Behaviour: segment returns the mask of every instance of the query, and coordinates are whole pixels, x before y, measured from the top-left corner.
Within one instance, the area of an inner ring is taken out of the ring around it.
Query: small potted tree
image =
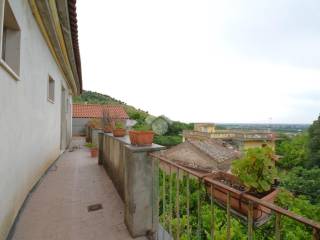
[[[134,130],[129,131],[129,135],[130,139],[132,145],[141,146],[148,146],[152,145],[154,136],[154,132],[152,131],[150,126],[145,124],[146,125],[137,125],[133,127]]]
[[[98,153],[98,149],[96,145],[92,143],[86,143],[86,145],[84,145],[90,149],[91,156],[92,158],[97,157]]]
[[[120,121],[118,121],[115,123],[115,127],[112,131],[114,137],[124,137],[126,134],[126,130],[124,126],[124,123]]]
[[[106,109],[104,109],[103,112],[102,122],[103,124],[103,131],[106,133],[111,133],[113,128],[112,125],[112,117],[111,119],[110,115]]]
[[[273,158],[274,155],[272,149],[268,147],[264,147],[260,148],[256,148],[248,149],[245,155],[242,159],[233,161],[231,170],[232,174],[224,172],[217,172],[211,177],[215,180],[234,188],[236,193],[231,193],[230,205],[232,209],[242,215],[247,216],[248,212],[248,201],[242,198],[242,194],[246,193],[265,201],[272,203],[275,199],[278,191],[275,184],[275,180],[277,175],[275,165]],[[256,222],[264,219],[270,214],[270,210],[258,204],[254,205],[253,217]],[[210,194],[220,203],[226,206],[227,196],[227,190],[219,186],[215,186],[214,191]]]

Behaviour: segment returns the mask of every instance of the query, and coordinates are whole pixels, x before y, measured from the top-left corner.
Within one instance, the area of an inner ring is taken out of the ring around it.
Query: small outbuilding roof
[[[110,105],[90,104],[73,104],[73,118],[102,118],[104,109],[108,113],[111,118],[116,119],[129,119],[129,118],[123,106],[117,105]]]
[[[232,161],[241,158],[241,153],[229,144],[221,140],[216,139],[198,140],[192,140],[188,139],[188,140],[161,153],[163,156],[182,165],[192,167],[190,168],[201,170],[205,170],[209,172],[218,170],[222,171],[226,171],[230,170],[231,165]]]
[[[223,162],[227,160],[232,160],[240,157],[240,152],[237,150],[231,145],[221,140],[217,139],[210,139],[206,140],[187,140],[187,141],[202,152],[209,156],[211,158],[218,162]]]

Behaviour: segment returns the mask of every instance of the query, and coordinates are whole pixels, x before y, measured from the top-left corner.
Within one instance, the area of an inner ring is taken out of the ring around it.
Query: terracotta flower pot
[[[112,131],[112,127],[110,126],[105,126],[103,130],[105,133],[111,133]]]
[[[92,158],[97,157],[98,153],[98,149],[96,148],[92,148],[90,149],[91,155],[91,157],[94,157]]]
[[[126,134],[126,130],[124,129],[119,129],[121,128],[117,129],[114,129],[112,130],[114,138],[115,137],[124,137]]]
[[[129,131],[129,135],[130,139],[132,145],[143,146],[148,146],[152,145],[154,136],[154,132],[152,131],[143,131],[131,130],[133,131]]]
[[[238,213],[244,216],[248,216],[248,211],[249,207],[248,205],[248,201],[241,196],[243,192],[237,191],[240,193],[230,193],[231,198],[230,199],[230,204],[232,209]],[[214,200],[223,205],[226,206],[227,198],[227,190],[218,186],[214,186],[212,194],[210,186],[207,186],[207,191],[212,195]],[[213,179],[221,182],[225,181],[234,185],[241,186],[239,179],[235,176],[231,174],[224,172],[216,172],[212,177]],[[263,206],[258,204],[253,204],[253,217],[254,221],[259,221],[265,219],[271,212],[271,210]],[[257,196],[253,195],[253,196],[273,204],[279,190],[274,188],[269,191],[260,195],[262,196]],[[249,194],[251,193],[246,193]]]

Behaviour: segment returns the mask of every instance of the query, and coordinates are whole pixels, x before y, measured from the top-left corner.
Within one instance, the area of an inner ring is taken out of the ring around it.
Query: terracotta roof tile
[[[231,145],[221,140],[216,139],[200,140],[190,140],[186,140],[201,151],[203,152],[213,159],[214,159],[219,162],[223,162],[227,160],[232,160],[240,157],[241,155],[239,151],[237,150]]]
[[[110,117],[114,119],[129,119],[129,118],[123,106],[115,105],[109,105],[89,104],[73,104],[73,118],[102,118],[103,114],[103,110],[109,111],[108,112]]]

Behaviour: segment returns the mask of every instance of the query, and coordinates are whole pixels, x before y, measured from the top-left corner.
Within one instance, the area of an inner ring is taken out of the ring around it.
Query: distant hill
[[[150,114],[147,112],[129,105],[122,101],[116,99],[107,95],[91,91],[87,91],[83,90],[83,93],[79,96],[74,96],[73,99],[73,103],[79,103],[86,104],[84,103],[93,104],[104,104],[117,105],[121,105],[124,107],[130,118],[136,114],[139,113],[140,116],[144,116],[145,117]]]

